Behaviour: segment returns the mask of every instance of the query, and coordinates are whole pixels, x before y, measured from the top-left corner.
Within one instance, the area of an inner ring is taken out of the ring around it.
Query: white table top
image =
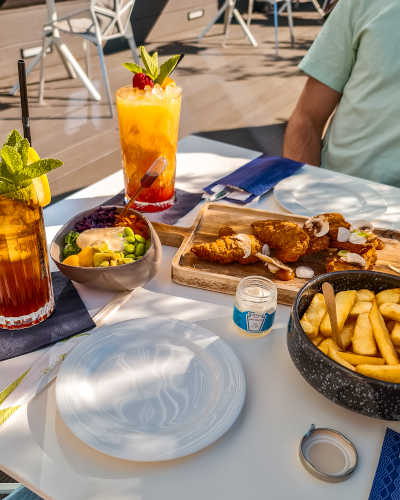
[[[163,247],[163,264],[157,276],[143,288],[136,290],[130,300],[112,318],[109,323],[153,315],[193,321],[218,335],[234,349],[244,367],[247,383],[247,393],[243,411],[234,425],[219,441],[194,455],[173,461],[156,463],[140,463],[121,460],[106,456],[79,441],[64,424],[56,408],[54,381],[26,407],[22,407],[0,429],[0,468],[44,498],[58,500],[158,500],[216,500],[303,499],[368,498],[386,427],[400,432],[400,422],[385,422],[358,415],[337,406],[312,389],[301,377],[290,360],[286,345],[286,328],[290,307],[279,305],[273,332],[263,339],[248,339],[233,330],[231,319],[234,296],[181,286],[171,281],[170,270],[175,248]],[[311,476],[301,465],[298,455],[299,442],[311,424],[337,429],[354,442],[359,454],[359,467],[350,479],[340,484],[325,483]],[[257,152],[195,137],[188,137],[179,143],[177,187],[194,191],[258,156]],[[104,202],[123,188],[122,173],[117,173],[45,210],[48,242],[61,225],[75,214]],[[27,369],[43,352],[39,351],[0,363],[0,386],[4,387]],[[370,186],[382,193],[388,202],[388,211],[378,225],[400,228],[400,215],[396,207],[400,190],[370,182]],[[114,294],[76,286],[92,315],[107,304]],[[271,191],[249,205],[267,210],[285,212],[277,203]],[[198,211],[197,207],[178,224],[190,226]]]

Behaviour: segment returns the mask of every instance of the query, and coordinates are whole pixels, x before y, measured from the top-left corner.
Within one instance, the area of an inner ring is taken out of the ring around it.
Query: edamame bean
[[[134,244],[136,240],[135,239],[134,237],[126,237],[126,239],[127,243],[132,244]]]
[[[146,252],[148,250],[151,244],[151,240],[147,240],[146,243]]]
[[[124,258],[123,260],[124,264],[127,264],[133,262],[133,259],[128,258]]]
[[[117,233],[119,237],[123,238],[121,237],[125,236],[121,233]]]
[[[135,260],[135,258],[136,258],[134,254],[128,254],[124,257],[127,258],[129,258]]]
[[[125,246],[125,251],[129,254],[135,253],[135,246],[131,244],[129,244]]]
[[[100,263],[100,267],[109,267],[109,265],[110,265],[108,261],[104,261]]]
[[[140,243],[145,243],[145,241],[146,241],[144,237],[138,234],[135,235],[135,240]]]
[[[128,227],[125,227],[124,230],[125,235],[128,237],[133,237],[134,235],[134,233],[132,229]]]
[[[142,256],[145,252],[145,245],[143,243],[139,243],[135,250],[135,255],[138,256]]]

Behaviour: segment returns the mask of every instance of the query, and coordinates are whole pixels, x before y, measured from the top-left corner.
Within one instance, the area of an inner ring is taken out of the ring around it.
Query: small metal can
[[[358,456],[357,451],[352,442],[339,432],[335,430],[326,428],[316,428],[313,423],[308,432],[302,439],[300,445],[300,459],[304,467],[313,475],[319,479],[329,482],[340,482],[349,478],[355,470],[358,464]]]

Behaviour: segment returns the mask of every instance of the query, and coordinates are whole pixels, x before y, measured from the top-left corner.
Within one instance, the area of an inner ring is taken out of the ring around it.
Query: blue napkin
[[[292,175],[298,170],[306,164],[279,157],[271,157],[264,154],[259,157],[246,164],[227,176],[211,184],[203,190],[210,194],[213,194],[212,188],[219,184],[233,186],[237,187],[250,193],[249,197],[243,201],[227,197],[226,200],[237,203],[246,204],[273,188],[278,182]]]
[[[55,309],[49,318],[39,324],[26,329],[14,330],[8,330],[0,328],[0,361],[25,354],[67,338],[77,334],[91,330],[96,326],[86,308],[72,282],[60,272],[53,272],[52,277],[55,305]]]
[[[387,428],[375,476],[370,493],[369,500],[396,500],[400,499],[400,434],[391,429]]]

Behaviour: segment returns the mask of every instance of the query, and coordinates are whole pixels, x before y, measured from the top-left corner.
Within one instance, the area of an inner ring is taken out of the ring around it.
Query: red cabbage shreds
[[[83,217],[81,220],[76,223],[75,230],[80,233],[86,230],[97,228],[103,228],[112,227],[113,223],[115,222],[116,216],[115,212],[117,207],[113,207],[110,209],[105,209],[99,206],[93,213],[87,217]]]

